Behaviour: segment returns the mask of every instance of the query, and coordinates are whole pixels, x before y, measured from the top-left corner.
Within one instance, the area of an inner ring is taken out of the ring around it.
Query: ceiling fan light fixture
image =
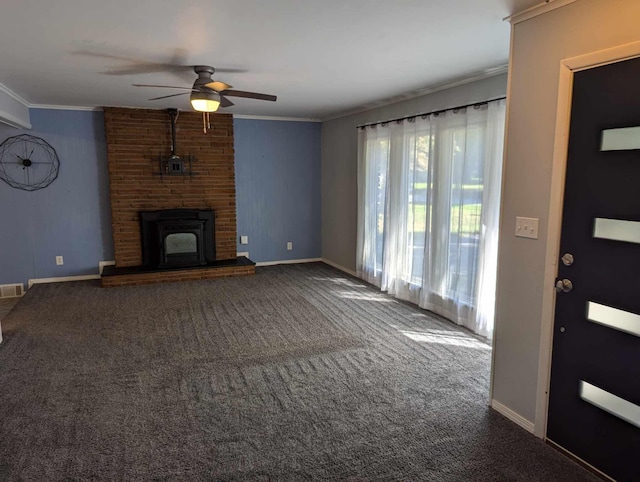
[[[199,91],[201,92],[193,92],[190,97],[190,101],[192,106],[194,110],[201,112],[216,112],[220,105],[220,95],[213,91],[211,92]]]

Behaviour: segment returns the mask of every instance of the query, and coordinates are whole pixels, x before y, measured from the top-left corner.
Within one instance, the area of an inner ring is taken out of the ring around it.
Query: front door
[[[555,314],[547,435],[548,439],[616,480],[640,480],[640,126],[640,65],[640,59],[633,59],[575,73],[574,80],[564,202]]]

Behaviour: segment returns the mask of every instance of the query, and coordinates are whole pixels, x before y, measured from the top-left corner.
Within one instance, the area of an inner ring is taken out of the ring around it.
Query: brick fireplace
[[[153,283],[180,279],[197,279],[250,274],[254,272],[253,264],[236,266],[236,214],[233,119],[231,114],[212,114],[210,128],[204,134],[202,115],[194,112],[180,112],[176,122],[176,152],[183,160],[192,154],[191,174],[168,175],[159,161],[160,156],[167,157],[171,150],[171,120],[166,110],[131,109],[106,107],[104,111],[109,173],[112,222],[116,269],[103,278],[103,286]],[[184,269],[167,271],[136,273],[136,268],[143,266],[141,223],[141,212],[163,210],[212,210],[215,214],[215,258],[223,267],[206,266],[191,270]]]

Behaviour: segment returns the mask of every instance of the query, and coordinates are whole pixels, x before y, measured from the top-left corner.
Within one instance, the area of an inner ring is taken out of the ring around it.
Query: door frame
[[[558,259],[559,255],[568,146],[574,76],[576,72],[609,64],[640,57],[640,41],[560,60],[560,69],[557,107],[548,220],[542,306],[541,331],[538,369],[537,392],[534,435],[546,440],[551,365],[556,292],[555,286],[558,270]]]

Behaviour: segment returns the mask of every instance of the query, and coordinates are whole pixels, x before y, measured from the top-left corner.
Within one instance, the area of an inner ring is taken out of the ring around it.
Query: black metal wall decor
[[[0,144],[0,179],[14,188],[29,191],[34,191],[47,187],[58,177],[60,162],[57,153],[51,145],[41,138],[27,134],[22,134],[8,138]]]

